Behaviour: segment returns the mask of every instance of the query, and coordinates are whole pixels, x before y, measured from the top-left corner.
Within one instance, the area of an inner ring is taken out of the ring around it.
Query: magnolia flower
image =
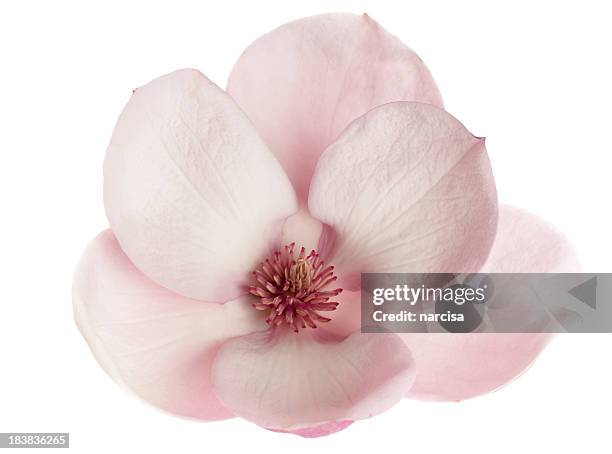
[[[104,166],[104,202],[110,226],[89,244],[76,271],[73,297],[76,322],[99,363],[120,384],[156,406],[174,414],[209,421],[239,416],[271,430],[318,437],[343,429],[352,422],[381,413],[405,397],[456,401],[492,391],[516,377],[532,362],[550,338],[544,334],[360,334],[359,272],[454,272],[571,271],[576,264],[575,256],[561,235],[537,218],[517,209],[499,206],[484,139],[472,136],[460,122],[443,110],[441,98],[429,71],[413,52],[367,16],[332,14],[303,19],[285,25],[255,41],[237,61],[225,92],[196,70],[182,70],[163,76],[136,90],[120,116],[108,148]]]

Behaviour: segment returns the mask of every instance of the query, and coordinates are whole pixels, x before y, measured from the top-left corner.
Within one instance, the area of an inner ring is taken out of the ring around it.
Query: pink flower
[[[535,359],[550,337],[545,334],[360,334],[359,329],[359,272],[573,271],[576,257],[561,235],[540,220],[520,210],[499,205],[484,141],[443,110],[441,97],[429,72],[418,56],[367,16],[332,14],[297,20],[261,37],[247,48],[232,71],[226,93],[196,70],[182,70],[163,76],[136,90],[118,120],[104,163],[104,201],[110,227],[88,246],[76,272],[74,287],[75,319],[100,365],[116,380],[147,401],[174,414],[210,421],[239,416],[268,429],[316,437],[343,429],[353,421],[380,414],[403,398],[460,400],[494,390],[517,376]]]

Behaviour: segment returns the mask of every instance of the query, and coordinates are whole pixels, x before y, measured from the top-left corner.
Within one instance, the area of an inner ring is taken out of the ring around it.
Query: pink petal
[[[157,79],[136,90],[119,118],[108,149],[104,166],[104,199],[109,222],[123,249],[140,270],[158,283],[185,296],[210,301],[225,301],[241,294],[249,272],[269,251],[270,241],[277,240],[283,220],[297,209],[295,194],[287,177],[275,158],[263,143],[246,117],[231,98],[196,70],[180,70]]]
[[[412,362],[408,350],[396,334],[365,334],[355,333],[343,340],[336,338],[322,338],[326,335],[319,330],[304,330],[298,334],[282,329],[240,337],[227,341],[221,348],[214,363],[212,375],[214,387],[223,404],[236,414],[266,428],[288,431],[293,431],[340,421],[363,419],[381,413],[396,403],[411,385],[413,378]]]
[[[535,334],[520,333],[486,334],[459,334],[442,333],[438,334],[401,334],[414,356],[417,366],[417,380],[407,395],[413,399],[461,400],[492,391],[513,380],[528,368],[553,336],[547,333]],[[572,248],[563,235],[549,224],[522,210],[506,206],[500,206],[498,232],[489,258],[481,272],[543,272],[579,272],[578,260]]]
[[[314,426],[301,429],[293,430],[268,429],[275,432],[290,433],[301,436],[305,438],[315,438],[329,435],[340,431],[346,428],[351,425],[355,421],[345,420],[345,421],[326,423],[319,425]]]
[[[295,242],[298,247],[304,247],[308,251],[317,249],[323,226],[321,222],[310,215],[307,209],[301,208],[297,213],[287,218],[283,226],[282,233],[281,245],[286,245]]]
[[[512,333],[496,334],[409,333],[400,335],[414,355],[417,366],[417,380],[405,397],[414,399],[444,401],[459,401],[493,391],[511,381],[522,373],[535,359],[549,341],[549,335]]]
[[[210,376],[212,360],[221,342],[232,336],[247,334],[266,327],[258,312],[252,309],[249,302],[240,299],[224,304],[201,302],[179,296],[155,284],[137,270],[121,250],[111,231],[107,230],[99,235],[87,248],[80,262],[74,279],[73,298],[76,323],[100,365],[118,382],[152,404],[175,414],[208,420],[232,417],[231,412],[224,408],[212,391]]]
[[[361,329],[361,290],[349,291],[345,290],[333,299],[339,303],[336,310],[325,315],[332,319],[325,326],[326,329],[337,335],[344,337],[352,333]]]
[[[552,273],[579,272],[580,264],[572,245],[562,233],[548,222],[522,209],[500,204],[499,211],[499,221],[498,232],[490,254],[483,268],[484,272],[513,273],[530,272]]]
[[[442,100],[430,73],[417,55],[368,16],[336,13],[310,17],[290,22],[261,37],[248,47],[237,62],[229,78],[227,90],[252,120],[265,141],[278,158],[291,179],[302,202],[306,200],[311,176],[319,156],[350,122],[376,106],[393,101],[417,101],[442,106]]]
[[[443,110],[426,104],[398,102],[376,108],[352,123],[335,143],[322,154],[313,177],[308,204],[312,214],[332,228],[335,235],[333,256],[327,261],[337,267],[339,276],[346,277],[361,272],[455,272],[460,269],[478,270],[488,255],[495,232],[497,213],[496,191],[483,139],[472,136],[458,121]]]

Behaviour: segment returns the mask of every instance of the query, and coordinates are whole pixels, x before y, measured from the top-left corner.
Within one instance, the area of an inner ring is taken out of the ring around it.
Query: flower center
[[[250,287],[249,292],[260,299],[252,305],[256,309],[269,312],[266,322],[271,325],[278,326],[285,323],[296,333],[307,327],[316,328],[318,322],[322,323],[329,322],[330,318],[322,316],[319,312],[334,311],[340,303],[328,300],[342,292],[341,288],[330,290],[326,288],[338,278],[333,274],[334,266],[325,266],[318,253],[313,250],[307,256],[304,246],[300,250],[299,256],[295,257],[295,242],[284,247],[283,251],[276,251],[273,256],[267,259],[252,273],[259,285]]]

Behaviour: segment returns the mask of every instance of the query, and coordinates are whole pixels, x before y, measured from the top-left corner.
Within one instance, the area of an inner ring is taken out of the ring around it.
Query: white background
[[[396,2],[371,1],[221,2],[118,2],[6,1],[0,7],[0,253],[2,296],[0,318],[0,431],[70,431],[73,452],[174,452],[328,452],[335,451],[414,452],[610,452],[610,409],[612,405],[611,335],[562,335],[522,378],[497,393],[462,403],[435,404],[404,401],[386,413],[327,438],[311,440],[269,432],[239,419],[207,424],[179,419],[162,413],[125,394],[98,367],[72,321],[70,290],[73,269],[85,245],[107,225],[103,211],[101,163],[116,118],[133,89],[160,75],[182,67],[197,67],[222,87],[236,58],[252,40],[278,25],[301,16],[334,11],[366,12],[419,53],[434,74],[449,110],[475,134],[486,136],[501,200],[530,209],[556,224],[574,242],[586,271],[611,272],[612,193],[610,179],[612,81],[610,12],[603,2]]]

